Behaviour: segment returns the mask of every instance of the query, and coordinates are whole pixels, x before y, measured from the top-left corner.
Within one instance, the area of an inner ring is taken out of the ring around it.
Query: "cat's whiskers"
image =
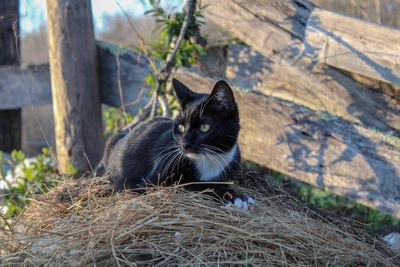
[[[236,152],[236,148],[232,148],[232,150],[228,152],[224,152],[221,154],[217,153],[203,145],[200,148],[200,156],[196,163],[199,171],[201,175],[201,179],[205,181],[218,177],[225,179],[229,171],[233,169],[229,166]]]
[[[172,167],[172,170],[177,170],[177,172],[180,168],[180,164],[182,159],[182,154],[180,150],[178,153],[178,154],[177,158],[176,158],[174,163]]]
[[[225,153],[227,152],[217,147],[210,145],[204,144],[201,146],[205,146],[204,147],[216,152]]]
[[[161,169],[159,170],[156,167],[155,171],[159,171],[157,172],[161,180],[164,176],[164,172],[165,173],[167,172],[167,168],[170,164],[171,160],[177,152],[174,150],[166,156],[165,156],[163,161],[161,165],[160,164]]]
[[[157,161],[161,161],[159,160],[162,159],[166,155],[172,151],[168,151],[172,149],[173,148],[169,148],[167,149],[166,149],[159,153],[153,158],[151,162],[153,163]]]
[[[157,170],[159,166],[163,169],[161,174],[162,176],[165,172],[167,168],[166,167],[165,162],[167,162],[169,167],[169,162],[170,162],[172,157],[174,157],[174,155],[180,151],[179,147],[175,144],[173,144],[162,151],[153,159],[153,163],[155,163],[153,168],[153,172],[157,171]],[[167,152],[165,154],[158,157],[161,153],[165,152],[166,150]],[[167,150],[172,150],[170,151]]]
[[[229,167],[229,163],[222,157],[223,156],[217,155],[219,158],[220,159],[215,161],[216,163],[219,167],[221,171],[220,175],[222,175],[222,178],[225,179],[226,171]],[[210,155],[209,157],[212,159]]]
[[[217,156],[221,158],[221,160],[222,160],[226,163],[227,167],[228,170],[231,171],[233,169],[232,166],[230,166],[226,160],[221,154],[222,153],[226,153],[226,152],[221,149],[214,146],[207,146],[211,148],[210,151],[210,153],[214,153],[216,157]],[[234,157],[230,160],[238,164],[240,164]],[[221,152],[221,153],[216,152],[215,150],[214,152],[214,149]]]
[[[219,167],[223,168],[223,164],[228,165],[227,163],[228,163],[226,159],[225,159],[219,154],[209,149],[205,148],[206,152],[210,153],[208,154],[207,155],[210,160],[215,162]],[[213,156],[217,156],[217,158],[210,157]]]
[[[207,153],[201,148],[200,148],[199,153],[200,155],[199,159],[198,159],[203,167],[203,169],[206,169],[208,167],[207,164],[207,163],[212,165],[212,167],[215,167],[216,163],[215,161],[210,160],[210,159]]]
[[[227,170],[229,170],[229,163],[220,155],[211,151],[209,151],[210,154],[216,156],[217,156],[217,160],[215,161],[220,167],[221,165],[221,171],[220,175],[222,175],[222,178],[225,179],[226,177]]]
[[[173,151],[177,153],[175,153],[170,156],[170,161],[169,159],[167,166],[166,164],[161,174],[163,176],[165,175],[163,174],[168,174],[168,171],[173,170],[176,163],[176,159],[178,159],[181,153],[179,147],[178,149]],[[172,165],[172,167],[170,170],[170,166]]]
[[[164,155],[161,162],[160,162],[161,164],[160,165],[161,167],[164,166],[164,163],[176,154],[178,149],[174,149],[176,150],[171,151]]]
[[[167,155],[167,154],[171,152],[171,151],[168,150],[172,150],[173,151],[180,148],[176,145],[171,145],[167,147],[160,152],[155,156],[154,157],[152,161],[152,163],[153,163],[158,160],[162,158]],[[163,153],[167,153],[165,154],[163,156]]]
[[[209,145],[204,144],[203,146],[205,146],[205,147],[210,149],[212,153],[213,152],[217,154],[217,155],[223,157],[219,154],[223,154],[227,152],[217,147]],[[238,164],[241,164],[234,158],[231,160]],[[219,152],[221,153],[218,153]]]
[[[229,162],[219,154],[205,147],[204,147],[201,149],[205,152],[204,154],[208,160],[208,162],[212,164],[213,166],[218,168],[221,172],[220,175],[224,175],[223,176],[225,179],[226,169],[228,169],[229,171],[230,165],[229,167]],[[225,168],[224,166],[225,164]]]
[[[207,157],[206,153],[200,148],[200,157],[201,163],[204,169],[208,166],[206,166],[206,161],[201,158],[203,157]]]

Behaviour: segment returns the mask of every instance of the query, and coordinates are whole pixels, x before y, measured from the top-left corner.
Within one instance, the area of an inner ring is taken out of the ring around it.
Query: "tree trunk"
[[[18,0],[0,1],[0,65],[19,65],[18,54],[19,42],[14,38],[19,35],[19,17]],[[21,149],[21,109],[0,110],[0,150],[2,151],[9,152],[14,149]],[[23,92],[12,92],[16,95],[25,93]]]
[[[50,69],[55,127],[57,155],[62,171],[66,171],[69,164],[82,172],[98,163],[100,159],[103,147],[103,133],[102,126],[100,96],[98,84],[97,57],[90,0],[47,0],[48,25],[49,37]]]

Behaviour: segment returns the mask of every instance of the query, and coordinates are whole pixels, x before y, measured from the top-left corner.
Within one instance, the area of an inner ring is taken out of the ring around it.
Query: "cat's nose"
[[[181,146],[182,150],[186,152],[190,149],[190,144],[188,143],[182,143]]]

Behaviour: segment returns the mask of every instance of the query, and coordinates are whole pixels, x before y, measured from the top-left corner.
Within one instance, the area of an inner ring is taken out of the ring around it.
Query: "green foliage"
[[[152,52],[152,56],[158,59],[165,60],[171,49],[173,49],[172,45],[179,35],[184,21],[185,15],[183,12],[167,13],[164,9],[160,7],[160,1],[150,1],[151,9],[145,13],[153,16],[156,20],[157,26],[156,30],[160,30],[160,38],[151,43]],[[200,26],[205,24],[203,15],[202,14],[204,7],[199,6],[190,20],[186,34],[179,48],[176,58],[176,67],[185,66],[190,66],[196,63],[199,54],[204,52],[204,47],[198,44],[197,40]]]
[[[19,214],[27,203],[30,196],[34,194],[40,194],[46,192],[59,181],[60,174],[57,167],[56,161],[52,153],[48,149],[44,148],[42,151],[43,153],[33,158],[26,158],[25,152],[19,151],[13,151],[10,160],[6,160],[0,152],[0,215],[1,213],[7,218]]]
[[[126,125],[133,121],[133,115],[124,112],[117,108],[109,107],[103,111],[102,115],[104,127],[104,134],[107,138],[112,135],[117,133],[119,129],[123,128]]]
[[[157,26],[156,30],[160,30],[160,38],[150,42],[150,49],[152,57],[161,61],[165,61],[168,55],[174,47],[173,46],[179,35],[184,21],[185,15],[183,12],[167,13],[164,9],[160,7],[160,1],[148,0],[152,8],[145,13],[153,16],[156,20]],[[200,54],[204,53],[205,49],[202,45],[199,44],[199,30],[201,26],[205,24],[202,12],[204,7],[199,6],[196,10],[189,23],[188,28],[175,57],[175,67],[189,67],[196,63]],[[160,93],[166,94],[171,110],[175,110],[177,107],[174,95],[170,89],[164,85],[160,84]],[[150,86],[149,94],[156,88],[156,75],[153,73],[148,75],[145,79],[146,83]]]

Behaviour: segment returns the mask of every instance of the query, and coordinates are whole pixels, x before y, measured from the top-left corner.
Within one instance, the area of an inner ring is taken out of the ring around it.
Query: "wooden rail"
[[[345,17],[315,8],[309,1],[303,0],[284,1],[278,0],[263,0],[247,1],[243,0],[225,1],[214,1],[208,0],[203,3],[209,6],[205,11],[206,17],[242,40],[254,50],[264,57],[262,68],[260,75],[260,83],[255,86],[265,94],[283,98],[316,110],[329,112],[350,121],[385,131],[400,131],[400,99],[399,74],[400,51],[399,47],[400,31]],[[354,79],[350,71],[393,84],[383,86],[363,86],[358,80]],[[386,55],[366,53],[380,49]],[[385,86],[391,89],[379,93]],[[346,56],[336,55],[346,52]],[[243,79],[250,75],[245,73]],[[249,61],[248,66],[254,66]]]
[[[142,89],[146,91],[147,87],[143,79],[150,71],[146,59],[142,56],[103,42],[97,42],[97,48],[99,68],[99,82],[101,102],[110,106],[121,107],[120,89],[118,85],[118,71],[120,72],[121,86],[123,93],[122,99],[129,112],[133,113],[147,101],[146,94],[143,98],[139,98]],[[50,77],[48,64],[41,64],[21,67],[13,66],[0,67],[0,110],[21,107],[26,107],[50,104],[52,103]],[[119,56],[120,68],[118,68],[117,59]]]
[[[400,85],[400,31],[338,14],[321,9],[315,8],[309,17],[306,28],[304,41],[307,53],[317,61],[347,71],[363,75],[378,80],[396,85]]]
[[[16,38],[19,34],[19,29],[18,25],[19,17],[19,0],[9,0],[7,1],[0,1],[0,66],[8,66],[6,65],[19,66],[19,61],[18,52],[20,45]],[[21,110],[18,106],[15,108],[4,110],[0,110],[0,150],[9,152],[15,149],[20,149],[21,145],[22,120],[21,115]],[[17,95],[17,90],[12,93]],[[4,101],[3,100],[0,96],[0,101]]]

